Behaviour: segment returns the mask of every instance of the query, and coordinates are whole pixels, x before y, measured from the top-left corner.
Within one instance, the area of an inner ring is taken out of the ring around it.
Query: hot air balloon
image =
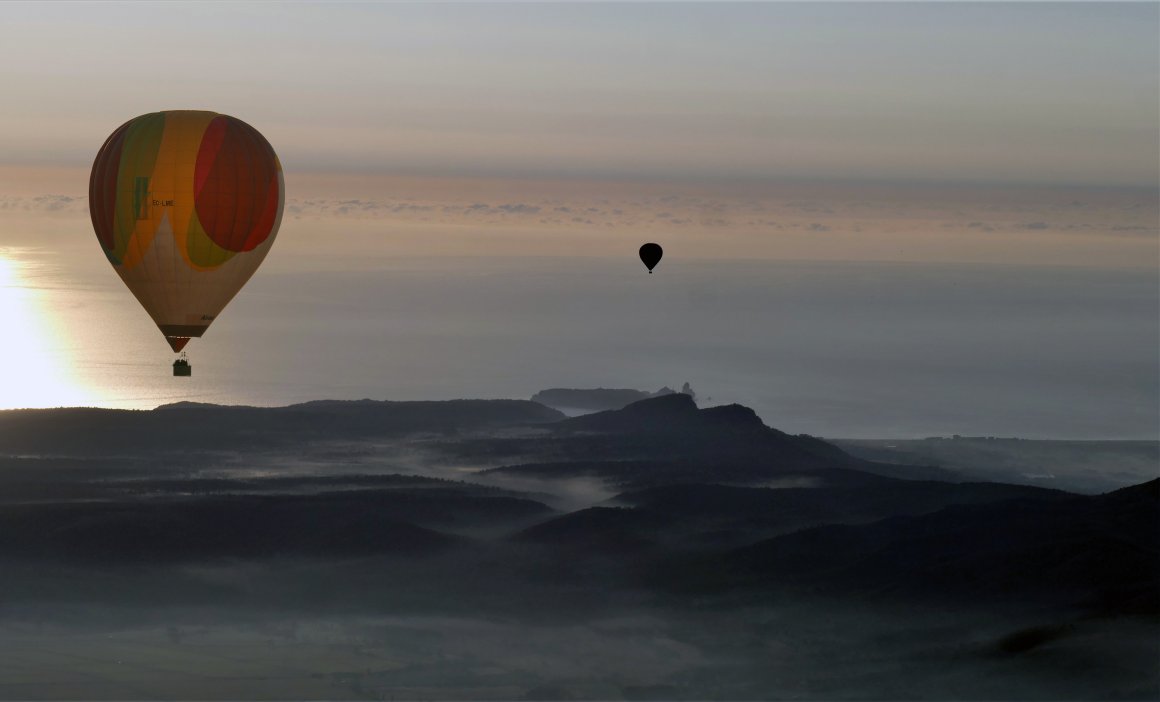
[[[284,201],[284,183],[281,165],[271,146],[257,130],[233,117],[208,111],[165,111],[142,115],[118,127],[99,150],[91,172],[89,194],[91,220],[99,243],[110,263],[159,328],[175,353],[181,351],[191,338],[200,337],[258,268],[270,249],[280,225]],[[174,374],[189,375],[187,363],[180,372],[175,362]]]
[[[642,245],[639,250],[639,255],[641,260],[645,265],[651,275],[653,269],[659,262],[663,255],[663,250],[658,244],[649,242]]]

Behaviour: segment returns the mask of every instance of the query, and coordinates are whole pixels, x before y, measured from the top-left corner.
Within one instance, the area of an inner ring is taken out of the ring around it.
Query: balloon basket
[[[176,377],[188,377],[192,375],[192,368],[188,361],[183,354],[182,357],[174,361],[173,366],[173,375]]]

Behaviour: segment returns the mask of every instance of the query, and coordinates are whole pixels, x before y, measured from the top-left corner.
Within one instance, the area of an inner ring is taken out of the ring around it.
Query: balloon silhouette
[[[663,250],[658,244],[649,242],[641,246],[639,250],[639,255],[641,260],[647,268],[650,275],[655,266],[659,263],[663,255]]]
[[[138,116],[117,128],[98,152],[91,172],[89,193],[91,221],[104,255],[161,331],[175,353],[202,334],[259,267],[271,247],[280,224],[284,202],[284,183],[281,165],[271,146],[258,131],[236,118],[207,111],[165,111]]]

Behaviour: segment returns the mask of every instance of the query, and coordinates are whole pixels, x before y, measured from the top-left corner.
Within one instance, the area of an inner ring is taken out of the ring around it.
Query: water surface
[[[304,257],[272,257],[202,339],[189,344],[193,378],[172,378],[169,348],[144,312],[92,246],[0,248],[0,305],[7,326],[0,354],[0,407],[87,405],[140,409],[181,400],[234,404],[279,405],[320,398],[427,399],[525,397],[552,386],[656,388],[690,382],[704,404],[738,402],[754,407],[767,423],[784,430],[826,436],[902,438],[952,434],[1068,438],[1157,438],[1159,276],[1152,270],[977,265],[683,260],[673,255],[648,276],[638,261],[595,258],[368,258],[312,268]]]

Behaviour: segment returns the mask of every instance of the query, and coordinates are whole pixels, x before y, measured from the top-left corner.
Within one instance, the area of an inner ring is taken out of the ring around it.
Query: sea
[[[82,246],[0,246],[0,408],[79,406],[142,409],[183,401],[238,405],[277,406],[318,399],[439,400],[461,398],[529,398],[538,390],[555,387],[660,389],[689,383],[700,406],[738,403],[754,408],[766,423],[784,431],[833,438],[914,438],[951,435],[1075,439],[1157,439],[1160,422],[1160,275],[1154,267],[1116,268],[944,263],[836,262],[765,260],[665,260],[649,275],[637,259],[495,256],[327,259],[325,266],[312,266],[308,256],[270,258],[206,333],[187,347],[193,377],[172,377],[170,347],[88,238]]]

